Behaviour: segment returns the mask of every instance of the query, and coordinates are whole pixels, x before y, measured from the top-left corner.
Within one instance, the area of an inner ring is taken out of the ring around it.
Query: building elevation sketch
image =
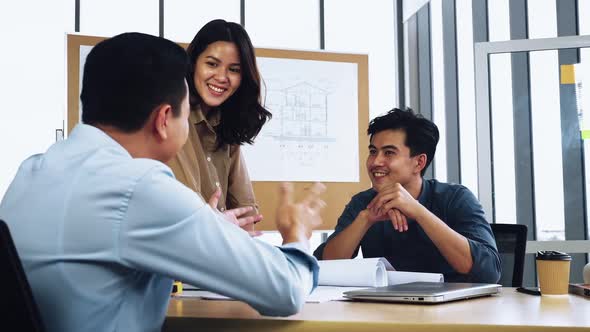
[[[243,149],[251,179],[255,181],[313,181],[336,182],[357,182],[359,178],[358,145],[358,98],[357,65],[352,63],[260,57],[257,60],[264,83],[263,92],[263,101],[265,106],[272,114],[272,118],[263,128],[252,146],[244,146]]]

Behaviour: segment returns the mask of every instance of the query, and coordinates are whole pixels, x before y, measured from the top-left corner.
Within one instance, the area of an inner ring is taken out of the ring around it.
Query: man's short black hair
[[[367,132],[371,139],[375,134],[385,130],[403,130],[406,134],[406,138],[405,145],[409,148],[411,157],[424,153],[427,157],[426,165],[421,172],[422,177],[432,161],[436,150],[436,146],[439,140],[439,132],[437,127],[432,121],[425,119],[422,115],[414,113],[411,109],[402,110],[395,107],[384,115],[377,117],[370,122]]]
[[[82,119],[84,123],[92,125],[109,125],[126,132],[134,132],[142,128],[156,107],[163,104],[171,104],[174,116],[179,116],[181,102],[186,96],[185,76],[189,66],[188,57],[184,49],[175,43],[163,38],[140,33],[124,33],[98,43],[89,53],[85,63],[81,96],[82,106]]]

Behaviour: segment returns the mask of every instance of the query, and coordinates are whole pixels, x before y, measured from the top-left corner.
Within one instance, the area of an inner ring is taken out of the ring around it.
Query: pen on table
[[[535,287],[519,287],[515,290],[517,291],[526,294],[540,296],[541,294],[539,288]]]

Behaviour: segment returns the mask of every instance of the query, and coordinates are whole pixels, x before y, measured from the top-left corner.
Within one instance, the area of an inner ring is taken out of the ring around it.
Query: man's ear
[[[172,109],[171,105],[167,104],[163,104],[158,106],[157,106],[154,112],[154,130],[158,137],[163,140],[167,139],[168,135],[167,128],[168,130],[169,120],[172,115]]]
[[[417,162],[416,166],[416,170],[419,174],[426,166],[427,160],[427,155],[423,153],[416,156],[416,162]]]

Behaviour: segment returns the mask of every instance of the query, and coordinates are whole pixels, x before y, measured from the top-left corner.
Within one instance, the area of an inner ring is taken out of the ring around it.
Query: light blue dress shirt
[[[218,212],[214,211],[195,193],[177,181],[168,167],[162,163],[151,159],[133,159],[124,148],[98,128],[80,124],[72,132],[69,138],[50,147],[46,153],[33,156],[24,161],[0,204],[0,217],[8,224],[46,327],[51,331],[155,331],[160,329],[166,314],[173,278],[244,301],[264,315],[290,315],[298,311],[311,291],[317,284],[318,267],[316,259],[306,253],[303,243],[294,243],[277,247],[249,237],[248,233],[224,219]]]

